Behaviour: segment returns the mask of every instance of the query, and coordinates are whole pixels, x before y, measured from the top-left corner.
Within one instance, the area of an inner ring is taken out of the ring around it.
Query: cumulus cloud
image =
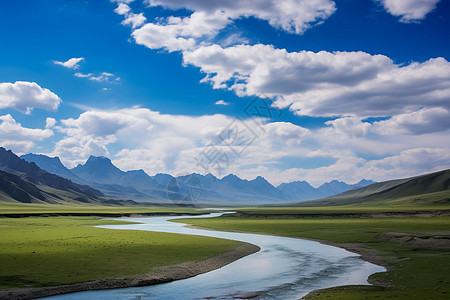
[[[131,9],[128,5],[123,2],[119,2],[117,8],[114,10],[117,14],[122,15],[126,18],[125,19],[122,23],[124,25],[130,25],[133,29],[140,26],[145,23],[146,19],[143,14],[144,13],[137,14],[131,13]]]
[[[447,108],[437,107],[431,108],[423,108],[413,112],[409,113],[398,114],[381,121],[377,121],[372,123],[368,122],[356,117],[349,117],[339,118],[331,121],[327,121],[326,124],[332,126],[335,133],[345,134],[354,137],[361,137],[371,133],[381,135],[421,135],[431,133],[437,133],[450,129],[450,113]]]
[[[46,124],[45,128],[48,129],[53,127],[56,123],[57,122],[56,119],[49,117],[47,117],[46,120]]]
[[[327,128],[309,129],[287,122],[275,122],[265,119],[238,119],[223,115],[188,116],[163,114],[144,108],[136,108],[113,110],[88,110],[76,118],[61,120],[61,126],[53,126],[65,136],[57,143],[51,155],[60,157],[65,164],[72,166],[83,162],[91,155],[109,156],[117,166],[124,170],[143,169],[150,174],[163,173],[178,174],[182,172],[212,173],[220,177],[233,173],[249,180],[261,175],[274,184],[304,179],[315,185],[334,179],[355,183],[362,179],[384,180],[420,174],[450,167],[447,153],[450,146],[448,130],[442,131],[446,111],[435,109],[423,109],[408,115],[371,123],[357,118],[345,117],[330,121]],[[212,154],[223,155],[221,169],[212,164],[206,169],[201,165],[209,163],[204,159]],[[429,129],[418,138],[411,138],[411,132],[416,128],[410,124],[413,119]],[[399,129],[394,132],[383,132],[383,121],[396,123]],[[303,166],[303,161],[323,161],[318,167],[308,168]],[[287,168],[282,164],[285,160],[294,162]],[[433,118],[439,121],[433,125]]]
[[[296,180],[306,180],[317,185],[329,180],[336,179],[354,183],[364,178],[383,180],[415,175],[448,167],[450,92],[450,64],[445,58],[433,58],[423,62],[412,62],[400,65],[394,63],[389,57],[361,52],[316,52],[306,51],[292,52],[269,45],[249,45],[237,34],[227,41],[223,32],[237,19],[251,17],[267,21],[273,28],[300,35],[309,28],[326,20],[336,9],[334,1],[324,0],[258,0],[254,1],[146,0],[149,7],[159,6],[165,9],[185,11],[185,15],[156,18],[147,24],[143,14],[134,14],[127,0],[117,2],[116,13],[125,17],[122,24],[131,26],[134,41],[151,49],[162,49],[182,52],[183,64],[197,67],[206,75],[202,82],[213,84],[213,88],[230,90],[241,96],[266,95],[274,101],[274,106],[289,109],[299,116],[330,117],[324,128],[308,129],[286,122],[274,122],[266,119],[246,120],[235,119],[222,115],[214,115],[197,117],[168,115],[141,108],[105,111],[89,110],[74,119],[63,120],[59,129],[66,136],[54,151],[84,158],[94,152],[112,154],[113,162],[123,169],[144,169],[149,173],[166,172],[176,174],[183,172],[204,172],[194,160],[205,150],[226,153],[231,158],[226,173],[235,173],[249,180],[261,174],[275,184]],[[402,22],[416,21],[424,18],[435,6],[437,1],[386,1],[381,2],[391,14],[401,17]],[[242,140],[232,139],[239,126],[249,132]],[[302,161],[322,161],[320,166],[309,168],[302,166]],[[123,149],[115,154],[109,149]],[[238,143],[244,140],[252,142],[246,144]],[[285,161],[289,161],[289,170],[285,166]],[[227,103],[218,101],[217,106]],[[209,149],[211,142],[215,149]],[[375,122],[371,117],[380,118]]]
[[[16,153],[20,154],[28,151],[36,144],[33,142],[45,140],[53,135],[53,131],[47,128],[45,129],[38,129],[28,128],[24,127],[13,118],[10,114],[0,116],[0,140],[1,146],[12,150]]]
[[[415,112],[396,115],[387,120],[376,122],[374,124],[374,131],[380,134],[402,134],[419,135],[427,133],[439,132],[447,130],[450,128],[450,113],[448,109],[441,107],[436,107],[432,108],[423,108]]]
[[[0,109],[5,108],[12,108],[29,115],[34,108],[38,108],[56,111],[62,101],[56,94],[45,88],[40,87],[36,82],[17,81],[14,83],[4,82],[6,83],[0,83]]]
[[[288,108],[298,115],[334,117],[384,117],[413,112],[423,107],[437,107],[450,108],[450,64],[444,57],[433,58],[421,63],[416,62],[400,65],[394,63],[389,57],[361,52],[330,52],[326,51],[314,52],[308,51],[290,52],[285,49],[278,49],[271,45],[256,44],[252,45],[239,44],[225,47],[214,43],[214,37],[237,18],[252,16],[267,21],[274,26],[290,32],[300,33],[311,24],[306,20],[325,19],[334,12],[335,6],[333,1],[271,1],[267,0],[255,1],[215,1],[153,0],[146,2],[151,6],[160,6],[170,9],[188,9],[193,13],[186,17],[169,17],[157,19],[156,23],[148,23],[131,33],[135,41],[151,49],[163,48],[169,51],[182,51],[184,64],[198,67],[207,76],[201,81],[211,83],[214,89],[228,89],[240,96],[251,96],[264,93],[275,100],[274,105],[280,108]],[[128,14],[129,10],[118,5],[118,13]],[[411,4],[410,7],[419,7]]]
[[[274,27],[290,32],[300,34],[311,26],[328,18],[336,9],[334,1],[324,0],[259,0],[247,1],[243,0],[231,1],[209,0],[211,1],[193,0],[145,0],[151,6],[160,6],[174,10],[179,9],[187,9],[196,12],[203,12],[209,15],[213,15],[222,12],[230,19],[238,19],[242,17],[253,17],[267,21]]]
[[[198,116],[168,115],[142,108],[125,109],[104,111],[100,110],[92,110],[84,112],[77,118],[62,120],[62,126],[55,127],[66,136],[62,141],[58,142],[53,155],[58,155],[66,162],[73,158],[84,159],[91,155],[90,150],[95,145],[96,152],[109,153],[109,148],[113,146],[124,150],[116,154],[114,162],[120,167],[126,169],[134,168],[142,164],[141,157],[156,164],[152,168],[144,169],[150,173],[163,172],[175,173],[179,172],[206,171],[197,163],[196,159],[211,143],[229,156],[229,159],[243,163],[254,164],[256,160],[250,157],[257,155],[259,162],[274,160],[275,156],[286,155],[290,150],[283,149],[295,145],[299,145],[304,137],[309,131],[299,126],[285,122],[279,122],[267,123],[263,120],[255,119],[241,120],[218,114],[214,115]],[[250,135],[254,139],[250,141],[244,139]],[[247,130],[247,135],[242,135],[242,130]],[[131,157],[127,154],[137,154]]]
[[[110,154],[106,146],[112,142],[106,139],[102,139],[94,138],[90,136],[82,137],[81,136],[73,137],[69,136],[62,139],[57,142],[53,151],[48,155],[53,156],[57,156],[61,158],[61,160],[66,166],[73,167],[77,166],[79,164],[85,163],[86,159],[91,155],[98,156],[105,156],[109,158]]]
[[[30,141],[24,141],[6,140],[2,140],[1,142],[1,146],[12,151],[19,156],[23,154],[30,153],[30,150],[34,147],[34,143]]]
[[[310,134],[310,130],[288,122],[273,122],[264,125],[265,136],[270,143],[276,142],[280,143],[284,143],[289,146],[298,146],[306,135]]]
[[[372,126],[369,122],[362,122],[361,118],[349,117],[343,117],[345,118],[340,118],[330,121],[328,121],[324,124],[330,125],[334,128],[336,132],[350,136],[357,137],[365,136],[368,133]]]
[[[371,179],[377,181],[383,181],[411,177],[450,168],[450,153],[448,149],[438,148],[428,148],[414,148],[402,151],[396,154],[379,159],[368,160],[352,155],[338,155],[336,161],[329,165],[310,169],[298,167],[283,169],[271,166],[263,165],[248,169],[241,170],[240,174],[243,178],[252,179],[259,175],[263,174],[272,184],[277,185],[286,182],[305,180],[314,186],[317,187],[324,183],[333,180],[338,180],[353,184],[358,182],[363,179]]]
[[[437,4],[441,0],[376,0],[383,5],[384,9],[392,15],[399,17],[401,22],[407,23],[424,19],[428,13],[435,9]]]
[[[53,61],[55,64],[60,65],[66,68],[73,69],[77,69],[80,67],[79,64],[80,62],[84,60],[84,58],[82,57],[78,58],[71,58],[68,60],[64,62],[58,61]]]
[[[131,26],[133,29],[142,25],[145,23],[146,19],[142,13],[139,14],[129,13],[124,21],[122,21],[122,24]]]
[[[288,107],[298,115],[323,116],[387,116],[403,112],[416,110],[425,105],[448,107],[450,96],[450,63],[443,58],[431,59],[422,63],[413,62],[407,65],[397,65],[388,57],[381,55],[372,55],[362,52],[313,52],[307,51],[291,52],[268,45],[238,45],[226,48],[216,45],[207,46],[184,52],[184,63],[199,67],[201,71],[208,75],[202,81],[209,82],[217,89],[227,89],[235,91],[239,96],[256,95],[262,92],[276,99],[275,105],[282,108]]]
[[[146,1],[150,7],[159,6],[173,10],[184,9],[192,11],[191,15],[184,17],[178,17],[170,16],[166,18],[160,18],[154,23],[148,23],[133,32],[132,35],[137,43],[152,49],[164,48],[170,52],[175,51],[191,50],[202,44],[210,42],[219,32],[237,19],[245,17],[253,17],[268,21],[270,25],[288,32],[300,34],[312,26],[328,18],[336,10],[334,1],[324,0],[258,0],[254,1]],[[125,16],[124,25],[130,25],[134,28],[142,25],[146,20],[143,14],[134,14],[128,5],[120,2],[114,12]],[[235,35],[223,41],[223,44],[228,44],[243,40]]]
[[[151,49],[155,49],[164,48],[170,52],[175,51],[194,49],[202,39],[207,39],[215,35],[231,21],[223,12],[216,12],[213,14],[208,14],[204,12],[194,12],[190,17],[170,17],[157,23],[147,23],[139,29],[133,31],[132,35],[137,43],[145,46]]]

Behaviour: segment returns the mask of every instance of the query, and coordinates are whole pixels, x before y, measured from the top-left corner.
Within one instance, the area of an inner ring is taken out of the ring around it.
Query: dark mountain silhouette
[[[2,179],[2,192],[12,199],[21,202],[40,202],[55,203],[68,201],[83,202],[97,202],[99,196],[104,196],[101,192],[90,187],[76,184],[69,180],[43,170],[34,163],[30,163],[18,157],[11,151],[0,147],[0,167]]]
[[[45,202],[46,199],[41,190],[31,183],[21,179],[19,176],[2,171],[0,171],[0,194],[2,199],[8,201],[14,202],[14,200],[19,202],[26,203],[32,203],[38,201]]]

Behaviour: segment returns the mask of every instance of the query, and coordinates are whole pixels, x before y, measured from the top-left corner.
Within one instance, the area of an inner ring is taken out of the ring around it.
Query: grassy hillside
[[[332,197],[316,200],[296,203],[295,206],[339,206],[343,205],[362,206],[375,206],[379,205],[398,206],[429,206],[450,205],[450,169],[425,175],[404,179],[383,182],[374,184],[361,188],[345,192]]]

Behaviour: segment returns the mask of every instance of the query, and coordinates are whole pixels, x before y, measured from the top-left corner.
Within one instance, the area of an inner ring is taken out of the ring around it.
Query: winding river
[[[45,298],[48,299],[195,299],[238,299],[250,294],[257,293],[256,299],[298,299],[311,291],[334,286],[368,284],[367,279],[373,273],[386,271],[384,267],[378,266],[362,260],[357,254],[339,248],[318,243],[314,241],[266,235],[205,230],[184,227],[183,223],[167,222],[171,220],[185,218],[194,218],[217,217],[223,213],[213,213],[206,216],[157,217],[135,218],[122,218],[121,220],[140,222],[139,224],[98,226],[102,228],[129,230],[143,230],[206,236],[233,240],[251,243],[260,247],[260,251],[240,259],[219,269],[187,279],[151,286],[119,289],[92,291],[75,293]]]

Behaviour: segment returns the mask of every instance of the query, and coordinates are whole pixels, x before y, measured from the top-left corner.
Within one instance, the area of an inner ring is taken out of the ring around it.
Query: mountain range
[[[332,196],[318,200],[298,202],[296,206],[329,206],[352,205],[379,206],[378,205],[402,206],[441,205],[445,205],[450,203],[450,169],[404,179],[393,180],[371,184],[371,185],[351,190]]]
[[[51,158],[45,155],[33,154],[27,154],[20,157],[29,162],[33,162],[41,168],[78,184],[89,185],[96,189],[101,190],[106,196],[122,199],[131,199],[142,202],[165,202],[169,201],[178,203],[183,202],[199,202],[222,204],[251,204],[278,203],[318,199],[336,194],[373,183],[372,181],[363,180],[357,184],[351,185],[335,180],[316,188],[304,181],[300,181],[282,184],[276,187],[260,176],[252,180],[245,180],[231,174],[220,179],[212,175],[190,174],[184,176],[174,177],[168,174],[158,174],[150,176],[142,170],[134,170],[125,172],[116,167],[109,158],[91,156],[85,164],[81,164],[72,169],[68,169],[63,165],[58,157]]]
[[[67,179],[48,172],[40,168],[34,163],[30,163],[20,158],[10,151],[0,147],[0,192],[1,200],[10,202],[33,203],[65,203],[69,202],[84,203],[88,203],[101,202],[100,197],[105,196],[101,191],[94,189],[87,185],[82,185],[74,183]]]
[[[414,177],[375,183],[367,180],[351,185],[334,180],[316,188],[304,181],[285,183],[275,187],[261,176],[249,181],[232,174],[219,179],[212,175],[191,174],[175,177],[168,174],[157,174],[151,177],[142,170],[124,172],[112,164],[108,158],[91,156],[86,162],[72,169],[66,168],[57,157],[51,158],[44,155],[27,154],[20,158],[10,151],[0,147],[0,201],[27,203],[52,203],[56,204],[79,203],[109,204],[118,205],[137,204],[131,199],[150,204],[164,204],[172,203],[188,205],[198,202],[205,204],[216,204],[241,205],[289,203],[295,206],[322,206],[355,205],[373,206],[382,205],[418,206],[423,205],[444,205],[450,203],[450,169]],[[321,198],[317,200],[309,199]]]

